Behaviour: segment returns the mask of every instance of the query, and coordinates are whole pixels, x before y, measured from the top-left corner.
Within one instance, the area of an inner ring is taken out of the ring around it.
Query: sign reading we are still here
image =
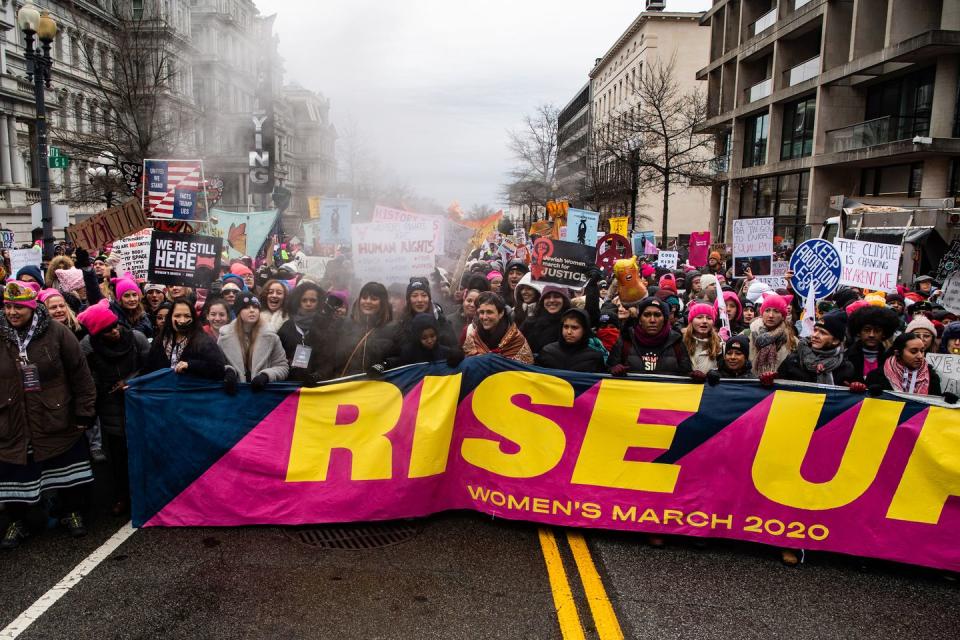
[[[191,234],[169,233],[154,231],[151,239],[148,277],[150,282],[170,286],[185,286],[193,288],[204,288],[209,286],[219,273],[223,238]]]

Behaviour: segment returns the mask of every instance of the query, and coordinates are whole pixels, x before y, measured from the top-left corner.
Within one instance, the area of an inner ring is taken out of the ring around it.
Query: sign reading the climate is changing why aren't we
[[[838,238],[833,241],[841,258],[842,270],[839,285],[889,292],[896,291],[901,255],[901,246]]]

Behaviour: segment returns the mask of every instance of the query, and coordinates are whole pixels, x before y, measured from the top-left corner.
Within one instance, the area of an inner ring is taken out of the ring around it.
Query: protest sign
[[[948,311],[955,314],[960,314],[960,272],[954,272],[945,279],[942,288],[942,292],[937,302]]]
[[[109,243],[151,226],[145,215],[140,202],[133,198],[116,207],[105,210],[84,221],[67,227],[66,233],[72,244],[94,254]]]
[[[231,212],[215,209],[214,216],[217,235],[225,239],[228,258],[232,260],[244,256],[256,256],[274,229],[279,211],[275,210],[252,212]]]
[[[15,245],[15,232],[11,230],[0,230],[0,249],[12,249]]]
[[[442,216],[422,214],[395,209],[378,205],[375,208],[371,220],[374,222],[415,222],[428,224],[433,231],[433,237],[434,245],[437,253],[443,253],[445,245],[445,238],[446,224],[445,220]]]
[[[811,286],[815,287],[815,299],[822,299],[835,291],[839,283],[842,268],[840,256],[834,245],[824,239],[811,239],[798,246],[793,253],[788,266],[794,273],[792,283],[793,288],[801,297],[806,297]]]
[[[323,199],[318,196],[312,196],[307,199],[308,201],[308,214],[310,219],[318,219],[320,215],[321,204]]]
[[[69,225],[69,208],[67,205],[51,204],[50,208],[52,220],[52,224],[55,229],[66,229]],[[42,226],[42,204],[38,202],[30,206],[31,214],[31,224],[32,228],[37,228]]]
[[[308,256],[301,254],[296,255],[295,262],[299,273],[311,276],[316,279],[322,279],[325,274],[327,264],[334,259],[330,257]]]
[[[887,292],[895,292],[899,273],[901,253],[901,246],[847,239],[838,237],[833,241],[841,258],[842,270],[839,282],[840,286],[849,286],[872,290],[881,290]]]
[[[942,282],[951,274],[960,270],[960,240],[954,240],[949,248],[940,261],[937,272],[936,280]]]
[[[688,248],[689,252],[687,261],[691,266],[698,267],[707,266],[711,239],[711,231],[691,232]]]
[[[323,198],[321,203],[319,219],[316,228],[317,238],[320,244],[329,245],[349,245],[351,241],[351,234],[353,214],[353,205],[351,199],[333,198]]]
[[[355,274],[365,281],[377,281],[385,284],[396,283],[405,283],[413,276],[428,277],[435,269],[435,257],[438,252],[435,243],[435,230],[432,222],[404,222],[353,224],[352,237],[352,260]]]
[[[11,271],[11,275],[16,275],[21,268],[29,265],[40,267],[42,263],[42,253],[39,249],[29,248],[27,249],[13,249],[9,251],[9,255]]]
[[[734,277],[745,277],[747,268],[751,269],[753,276],[770,275],[772,267],[773,239],[774,233],[774,220],[771,216],[764,218],[742,218],[733,221],[733,245]]]
[[[410,518],[453,509],[468,509],[504,518],[550,525],[743,540],[782,547],[874,557],[955,571],[960,570],[960,503],[952,497],[960,471],[954,436],[960,431],[960,409],[935,400],[889,394],[874,399],[834,387],[777,385],[768,389],[756,381],[724,381],[714,386],[648,376],[624,378],[543,369],[488,355],[467,358],[456,370],[440,363],[399,368],[376,380],[348,379],[308,389],[277,382],[256,393],[242,383],[235,398],[205,380],[164,370],[131,381],[126,400],[133,526],[209,526],[288,525]]]
[[[138,280],[147,280],[149,273],[149,261],[152,233],[152,229],[145,229],[113,242],[112,250],[114,254],[118,254],[120,258],[118,269],[120,273],[130,273]]]
[[[960,396],[960,355],[935,353],[930,353],[926,355],[926,361],[937,373],[940,379],[942,393],[951,393]]]
[[[562,239],[568,242],[574,242],[580,244],[584,244],[594,247],[597,241],[599,225],[599,213],[595,212],[570,208],[568,212],[566,232]]]
[[[631,238],[633,254],[638,256],[649,255],[656,255],[658,251],[656,245],[656,237],[654,231],[640,231],[633,234]]]
[[[789,268],[789,261],[772,261],[771,274],[768,276],[759,276],[756,279],[768,285],[774,289],[785,289],[788,285],[785,277],[786,273]]]
[[[623,216],[610,218],[609,217],[608,222],[610,230],[609,233],[627,237],[629,237],[629,231],[628,227],[629,221],[628,217]]]
[[[148,278],[151,283],[162,284],[170,286],[177,285],[195,288],[208,288],[211,283],[219,275],[223,238],[192,234],[169,233],[154,231],[151,240],[148,268]]]
[[[657,265],[660,267],[673,270],[677,269],[679,257],[679,253],[675,251],[660,251],[657,255]]]
[[[532,261],[530,267],[533,280],[575,288],[580,288],[586,285],[587,279],[586,273],[594,265],[595,249],[591,246],[545,238],[539,238],[534,243],[532,251]]]
[[[198,215],[197,204],[198,195],[206,198],[206,192],[200,193],[200,185],[204,180],[202,160],[177,160],[145,159],[144,164],[143,177],[144,183],[142,207],[147,218],[171,220],[196,220],[204,218]],[[199,213],[209,210],[206,203]]]

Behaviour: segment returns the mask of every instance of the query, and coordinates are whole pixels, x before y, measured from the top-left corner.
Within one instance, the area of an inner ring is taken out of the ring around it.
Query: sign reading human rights
[[[151,240],[148,275],[150,283],[163,284],[169,286],[179,285],[194,288],[207,288],[219,273],[223,238],[192,234],[170,233],[154,231]]]
[[[133,380],[125,398],[134,526],[196,526],[287,525],[410,518],[453,509],[471,509],[498,517],[553,525],[745,540],[778,546],[867,556],[957,571],[960,567],[960,457],[960,410],[939,402],[889,394],[874,398],[831,387],[806,386],[765,388],[753,381],[721,381],[716,387],[658,376],[620,378],[536,368],[490,355],[466,359],[456,370],[442,363],[412,366],[388,372],[383,379],[349,378],[308,389],[281,382],[255,394],[244,384],[235,398],[205,381],[164,371]]]

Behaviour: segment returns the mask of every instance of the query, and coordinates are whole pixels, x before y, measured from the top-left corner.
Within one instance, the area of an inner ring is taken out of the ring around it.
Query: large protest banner
[[[703,231],[690,233],[688,262],[691,266],[698,267],[707,266],[711,239],[711,231]]]
[[[416,222],[429,224],[434,233],[434,243],[437,253],[443,253],[445,246],[446,219],[442,216],[421,214],[378,205],[374,209],[371,219],[372,222]]]
[[[754,381],[723,381],[715,386],[656,376],[619,378],[542,369],[484,355],[450,370],[443,362],[389,371],[382,380],[351,378],[307,390],[282,382],[255,394],[244,384],[235,398],[209,382],[164,371],[133,380],[125,398],[134,526],[224,526],[321,523],[418,517],[450,509],[471,509],[499,517],[557,525],[746,540],[779,546],[868,556],[952,570],[960,570],[960,457],[960,410],[932,400],[928,403],[888,393],[877,399],[832,387],[779,385],[771,390]]]
[[[584,245],[545,238],[538,238],[533,244],[530,268],[532,280],[574,288],[581,288],[587,284],[587,271],[594,266],[595,251],[593,246]]]
[[[151,226],[145,215],[141,203],[134,198],[116,207],[109,208],[79,223],[66,227],[66,233],[71,243],[90,252],[95,252],[109,243]]]
[[[567,221],[566,232],[563,240],[580,244],[585,244],[595,248],[598,236],[600,214],[596,212],[570,208],[567,215]]]
[[[151,241],[148,274],[149,282],[171,286],[177,285],[195,288],[207,288],[219,274],[223,238],[192,234],[170,233],[154,231]]]
[[[317,229],[320,244],[335,245],[349,245],[351,241],[353,206],[351,199],[333,198],[323,198],[320,208],[320,223]]]
[[[244,256],[256,256],[273,230],[278,216],[278,210],[274,210],[251,212],[232,212],[215,209],[213,215],[218,236],[224,238],[229,259],[235,259]]]
[[[408,222],[353,224],[352,237],[352,260],[355,274],[365,281],[377,281],[385,284],[396,283],[405,283],[413,276],[427,277],[433,272],[438,248],[434,243],[435,231],[431,222]]]
[[[746,269],[750,268],[754,276],[765,276],[771,274],[774,230],[774,220],[771,216],[766,218],[745,218],[734,220],[733,225],[733,249],[734,271],[735,277],[743,277],[746,273]]]
[[[895,293],[898,280],[901,252],[901,246],[841,238],[833,240],[842,261],[842,270],[839,285]]]

